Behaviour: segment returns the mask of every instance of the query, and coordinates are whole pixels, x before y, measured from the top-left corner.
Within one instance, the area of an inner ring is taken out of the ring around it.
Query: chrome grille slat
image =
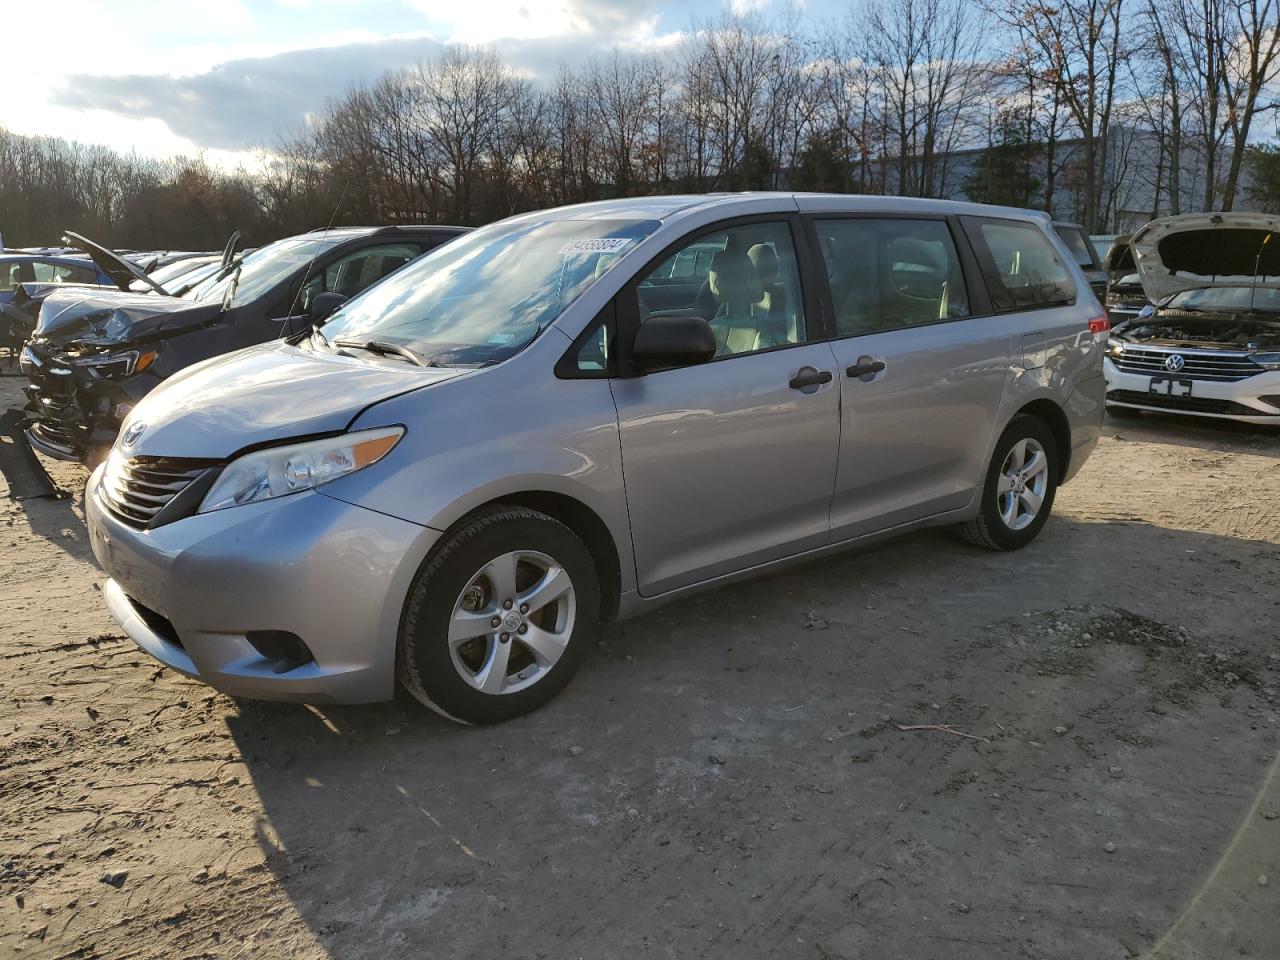
[[[193,481],[210,468],[217,465],[218,461],[144,456],[130,458],[124,461],[117,475],[102,483],[100,491],[106,506],[121,520],[135,527],[144,527]]]
[[[1145,375],[1173,375],[1195,379],[1226,381],[1238,381],[1263,372],[1263,368],[1251,360],[1247,354],[1210,351],[1183,350],[1174,348],[1157,350],[1130,346],[1126,344],[1123,353],[1113,357],[1113,363],[1123,372]],[[1171,355],[1180,355],[1184,361],[1183,368],[1175,372],[1167,370],[1165,362]]]

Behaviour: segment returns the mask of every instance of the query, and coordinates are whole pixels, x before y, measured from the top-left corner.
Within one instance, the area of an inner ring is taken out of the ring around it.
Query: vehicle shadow
[[[981,551],[936,530],[699,596],[610,630],[563,696],[531,716],[494,728],[460,728],[404,701],[365,708],[316,708],[250,703],[229,723],[271,827],[260,839],[274,875],[321,948],[336,958],[382,957],[404,947],[421,957],[673,957],[1028,956],[1137,954],[1174,922],[1249,809],[1259,780],[1276,754],[1274,625],[1280,586],[1280,546],[1133,522],[1089,522],[1055,517],[1033,545],[1012,555]],[[1237,900],[1241,915],[1220,955],[1277,955],[1280,937],[1263,907]]]

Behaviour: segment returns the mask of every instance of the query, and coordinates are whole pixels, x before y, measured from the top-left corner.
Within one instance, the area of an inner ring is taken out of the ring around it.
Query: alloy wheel
[[[474,574],[455,602],[449,625],[448,641],[453,665],[465,682],[485,694],[498,695],[513,693],[528,688],[546,676],[564,653],[573,631],[577,604],[573,584],[566,570],[551,557],[538,551],[518,550],[497,556]]]
[[[997,489],[997,509],[1003,523],[1011,530],[1021,530],[1033,523],[1041,508],[1049,482],[1049,460],[1041,444],[1033,438],[1023,438],[1012,445],[1001,468]]]

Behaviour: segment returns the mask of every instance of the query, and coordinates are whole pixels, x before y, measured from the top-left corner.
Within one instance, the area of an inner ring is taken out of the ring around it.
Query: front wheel
[[[1056,491],[1058,471],[1057,448],[1053,437],[1044,422],[1034,416],[1020,415],[1013,419],[996,444],[981,495],[982,499],[978,516],[960,527],[961,534],[975,544],[996,550],[1014,550],[1025,546],[1035,538],[1049,516]]]
[[[500,506],[471,517],[446,539],[419,572],[407,600],[400,630],[397,671],[401,684],[423,704],[452,719],[471,724],[495,724],[531,711],[553,698],[571,679],[596,633],[600,611],[600,585],[591,553],[573,531],[548,515],[518,506]]]

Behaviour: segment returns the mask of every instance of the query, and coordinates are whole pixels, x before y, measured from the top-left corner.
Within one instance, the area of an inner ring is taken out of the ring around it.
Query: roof
[[[12,251],[0,252],[0,261],[26,261],[37,260],[45,262],[65,263],[71,265],[92,265],[90,258],[83,255],[47,254]]]
[[[1048,215],[1040,211],[994,206],[961,201],[879,195],[830,194],[758,191],[752,192],[646,196],[596,201],[531,212],[514,219],[568,220],[617,219],[666,220],[695,211],[718,210],[731,217],[737,207],[750,208],[753,213],[771,207],[778,211],[860,210],[870,212],[906,212],[980,216],[1003,215],[1048,221]]]

